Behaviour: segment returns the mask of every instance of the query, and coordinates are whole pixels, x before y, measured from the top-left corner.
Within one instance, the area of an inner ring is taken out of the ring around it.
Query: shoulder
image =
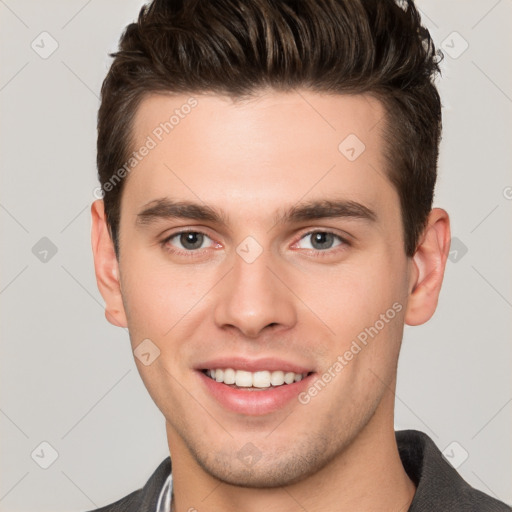
[[[94,510],[94,512],[125,512],[131,509],[137,510],[136,506],[137,507],[140,502],[142,492],[142,488],[131,493],[123,498],[113,503],[100,508]]]
[[[89,512],[155,512],[157,503],[161,490],[171,471],[171,462],[170,457],[166,457],[153,473],[142,488],[131,493],[117,501],[108,505],[102,507]]]
[[[449,510],[453,512],[512,512],[512,508],[500,501],[470,486],[447,461],[432,439],[425,433],[414,430],[405,430],[396,432],[397,445],[404,468],[417,488],[409,512],[429,512],[433,510]]]

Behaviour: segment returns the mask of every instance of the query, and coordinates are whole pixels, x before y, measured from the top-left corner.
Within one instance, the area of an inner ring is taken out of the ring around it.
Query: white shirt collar
[[[172,479],[172,472],[167,478],[161,490],[157,503],[156,512],[171,512],[171,503],[173,486]]]

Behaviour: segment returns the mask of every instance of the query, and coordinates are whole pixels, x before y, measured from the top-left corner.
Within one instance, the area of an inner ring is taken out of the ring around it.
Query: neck
[[[244,488],[225,483],[208,474],[201,468],[173,430],[167,424],[168,442],[172,450],[174,494],[175,498],[173,512],[182,512],[206,509],[210,512],[233,512],[241,510],[248,512],[304,512],[324,512],[328,510],[351,511],[407,511],[415,493],[415,487],[403,468],[397,447],[392,419],[383,423],[378,410],[371,420],[349,445],[318,472],[292,485],[276,488]]]

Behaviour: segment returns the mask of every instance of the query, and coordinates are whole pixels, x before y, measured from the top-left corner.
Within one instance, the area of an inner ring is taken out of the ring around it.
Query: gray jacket
[[[440,451],[429,436],[422,432],[414,430],[404,430],[395,432],[402,463],[411,480],[416,484],[417,488],[413,501],[408,512],[511,512],[512,508],[474,488],[464,481],[454,468],[445,460]],[[155,512],[159,495],[168,475],[171,471],[171,461],[169,456],[159,466],[142,489],[133,492],[115,503],[96,510],[96,512]]]

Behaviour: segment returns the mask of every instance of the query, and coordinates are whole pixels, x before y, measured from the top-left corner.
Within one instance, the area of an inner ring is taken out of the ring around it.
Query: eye
[[[333,248],[342,244],[348,244],[343,238],[331,232],[325,231],[314,231],[303,236],[297,245],[299,248],[323,251]]]
[[[205,248],[211,246],[213,242],[210,237],[203,233],[194,231],[181,231],[170,236],[163,241],[163,244],[167,246],[171,246],[175,248],[189,252]]]

